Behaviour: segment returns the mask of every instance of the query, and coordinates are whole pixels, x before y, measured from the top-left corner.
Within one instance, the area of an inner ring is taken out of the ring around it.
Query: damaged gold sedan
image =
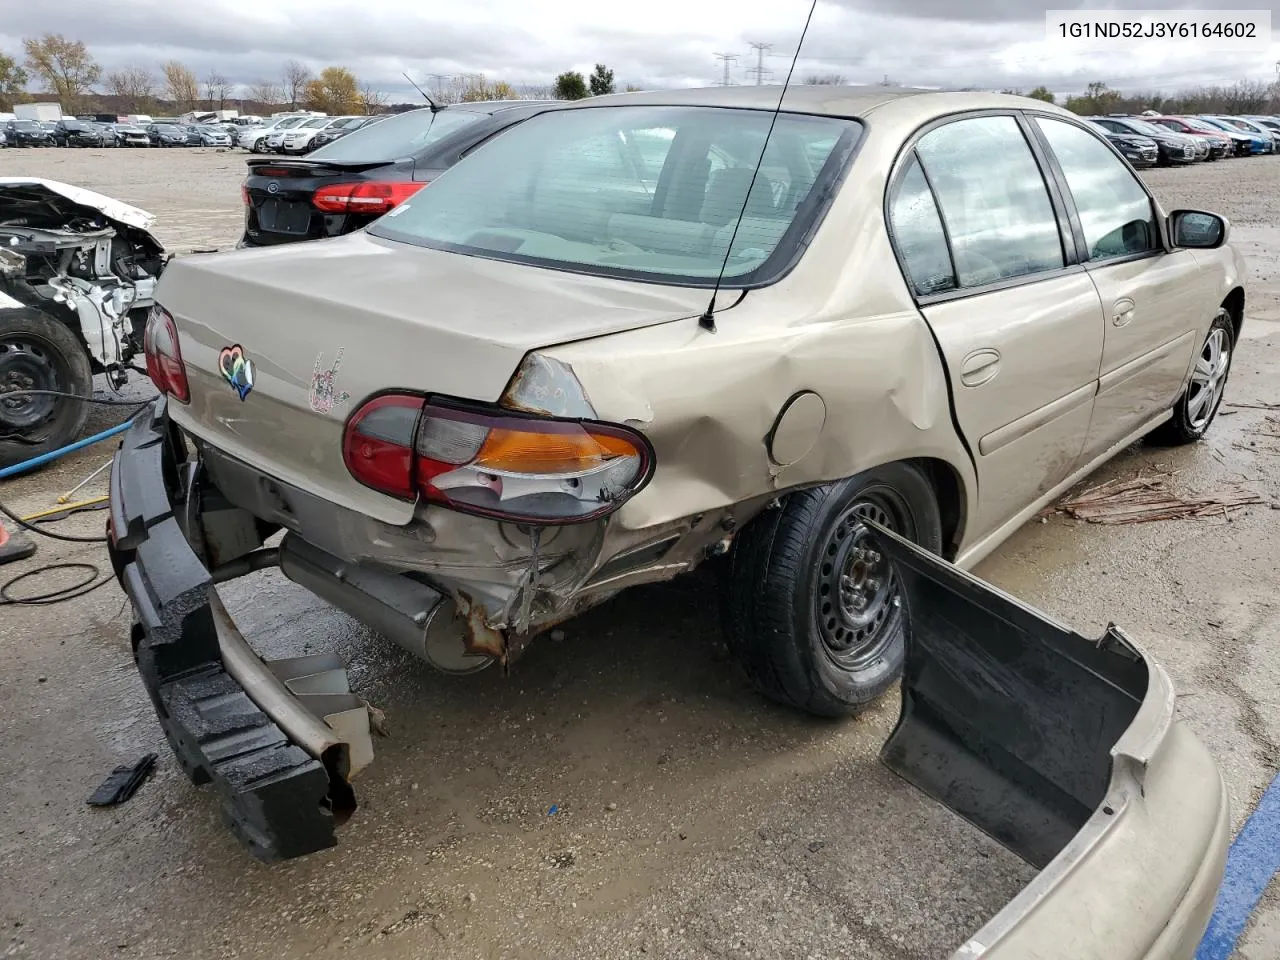
[[[1225,794],[1212,760],[1174,720],[1167,678],[1118,633],[1094,644],[1066,633],[961,574],[1069,486],[1138,438],[1184,444],[1201,438],[1217,413],[1244,313],[1243,267],[1220,216],[1162,209],[1107,141],[1065,111],[1016,97],[811,87],[787,91],[779,112],[768,88],[623,95],[545,111],[496,137],[364,232],[328,241],[182,259],[165,271],[147,329],[148,371],[166,397],[134,425],[111,480],[113,557],[138,614],[134,650],[164,726],[189,773],[219,784],[241,834],[261,856],[291,856],[333,841],[330,820],[354,804],[348,782],[371,755],[340,664],[258,661],[216,599],[216,582],[270,565],[448,673],[512,664],[535,635],[632,585],[666,580],[722,556],[726,639],[762,694],[820,716],[853,715],[905,676],[903,718],[884,754],[895,770],[1044,868],[1041,878],[960,952],[963,957],[1182,957],[1205,924],[1226,848]],[[1145,904],[1142,922],[1093,945],[1025,938],[1088,906],[1098,918],[1116,909],[1113,872]],[[1189,838],[1160,884],[1128,876],[1177,836]],[[300,788],[330,799],[283,825]],[[256,736],[226,741],[228,702]]]

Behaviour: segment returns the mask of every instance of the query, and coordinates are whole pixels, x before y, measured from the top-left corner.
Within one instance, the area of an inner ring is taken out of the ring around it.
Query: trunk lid
[[[431,250],[355,234],[327,241],[182,258],[171,263],[159,282],[155,299],[174,315],[191,394],[190,405],[171,404],[171,415],[180,425],[228,453],[309,492],[392,523],[408,523],[413,507],[358,484],[345,468],[340,450],[345,419],[371,394],[393,389],[427,392],[486,402],[497,401],[526,353],[533,349],[696,316],[705,308],[710,291],[587,276]],[[238,388],[221,373],[224,349],[230,366],[242,358],[251,371]],[[327,401],[325,387],[331,382],[335,403]]]
[[[248,160],[249,171],[245,182],[246,222],[246,238],[250,244],[266,245],[342,235],[367,224],[370,218],[347,214],[324,213],[312,204],[316,191],[331,184],[369,179],[413,179],[413,161],[384,161],[352,162],[305,160],[261,160]]]

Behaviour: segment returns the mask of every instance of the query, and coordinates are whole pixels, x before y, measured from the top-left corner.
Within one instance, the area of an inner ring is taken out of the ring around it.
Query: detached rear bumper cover
[[[164,400],[158,400],[125,434],[112,466],[110,519],[114,542],[110,546],[115,571],[135,610],[131,639],[136,663],[172,750],[189,778],[196,784],[214,783],[232,828],[255,855],[267,861],[292,857],[335,845],[334,818],[355,805],[341,768],[348,758],[332,751],[321,761],[292,740],[261,707],[270,703],[259,691],[256,703],[236,675],[271,684],[266,666],[250,654],[236,662],[243,641],[215,594],[210,574],[191,547],[175,504],[185,505],[192,471],[180,471],[182,441],[169,429]]]
[[[1042,870],[1038,876],[955,954],[953,960],[1167,960],[1191,958],[1206,928],[1225,867],[1229,833],[1227,790],[1215,762],[1187,728],[1174,720],[1174,695],[1168,675],[1113,626],[1097,641],[1083,637],[886,531],[882,536],[901,576],[909,623],[902,715],[881,756],[887,766]]]

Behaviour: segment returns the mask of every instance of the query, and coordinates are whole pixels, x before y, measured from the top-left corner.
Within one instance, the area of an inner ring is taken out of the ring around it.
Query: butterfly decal
[[[221,349],[219,356],[219,366],[221,374],[237,392],[243,402],[253,387],[253,364],[246,356],[242,345],[236,344]]]

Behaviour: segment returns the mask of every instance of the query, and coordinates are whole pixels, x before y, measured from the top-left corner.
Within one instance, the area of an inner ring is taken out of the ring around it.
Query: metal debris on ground
[[[1202,496],[1184,497],[1172,492],[1169,483],[1172,473],[1145,473],[1129,479],[1118,478],[1096,486],[1075,497],[1061,502],[1055,509],[1076,519],[1101,524],[1123,524],[1178,519],[1196,519],[1208,517],[1230,517],[1230,510],[1247,505],[1263,503],[1263,498],[1255,494],[1237,491],[1225,496]]]
[[[131,766],[118,766],[96,790],[87,801],[91,806],[110,806],[124,803],[132,797],[154,769],[158,757],[156,753],[148,753]]]

